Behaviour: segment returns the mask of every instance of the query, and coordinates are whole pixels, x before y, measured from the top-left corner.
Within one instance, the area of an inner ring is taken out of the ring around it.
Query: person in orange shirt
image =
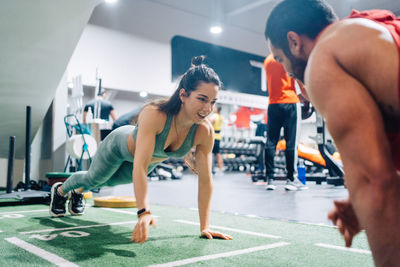
[[[285,189],[289,191],[294,191],[305,188],[297,179],[297,146],[300,130],[301,116],[300,101],[297,95],[295,85],[295,81],[287,75],[282,65],[274,60],[273,55],[271,54],[264,60],[264,65],[266,73],[269,98],[268,113],[267,136],[267,142],[265,152],[265,164],[267,180],[267,190],[275,190],[276,188],[273,182],[274,176],[274,158],[277,144],[279,140],[282,126],[284,130],[284,137],[286,141],[286,148],[285,152],[287,175],[287,179]]]

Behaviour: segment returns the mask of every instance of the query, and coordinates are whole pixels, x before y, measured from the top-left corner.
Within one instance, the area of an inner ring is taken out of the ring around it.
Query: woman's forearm
[[[145,208],[145,209],[149,210],[150,207],[148,199],[147,179],[147,175],[146,171],[142,170],[134,170],[133,173],[133,180],[135,197],[138,210]]]
[[[198,206],[200,221],[200,231],[202,231],[209,228],[209,223],[210,205],[212,193],[213,189],[212,180],[209,180],[205,182],[201,182],[200,176],[199,178],[198,202]]]

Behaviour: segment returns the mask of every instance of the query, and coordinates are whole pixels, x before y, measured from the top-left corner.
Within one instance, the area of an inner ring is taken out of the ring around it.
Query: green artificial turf
[[[6,238],[15,237],[60,257],[79,266],[146,266],[235,251],[283,242],[288,243],[284,246],[233,256],[201,261],[189,264],[193,266],[373,266],[372,255],[320,247],[314,244],[321,243],[344,247],[344,242],[336,228],[257,218],[212,212],[210,225],[278,236],[282,238],[271,238],[226,230],[216,229],[233,236],[234,240],[209,240],[199,237],[199,226],[176,221],[181,220],[198,223],[198,211],[164,206],[152,206],[152,213],[157,216],[158,227],[151,228],[149,240],[143,245],[129,242],[136,219],[136,209],[132,208],[116,209],[112,210],[93,207],[89,207],[83,216],[68,216],[61,218],[49,218],[46,205],[29,205],[25,206],[0,207],[0,266],[55,266],[48,261],[6,241]],[[362,233],[354,239],[353,248],[369,250],[365,234]],[[44,232],[33,232],[31,231],[51,230]]]

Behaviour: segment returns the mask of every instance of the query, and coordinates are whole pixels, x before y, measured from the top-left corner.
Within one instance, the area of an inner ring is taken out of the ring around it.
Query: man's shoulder
[[[106,100],[103,100],[101,101],[102,105],[110,107],[112,107],[112,105],[110,101]]]
[[[361,44],[365,44],[365,42],[370,42],[374,40],[374,39],[379,40],[379,35],[375,34],[380,31],[383,33],[391,33],[383,26],[376,22],[366,18],[345,18],[330,25],[321,33],[316,43],[316,48],[321,46],[326,47],[334,46],[332,47],[342,46],[341,50],[350,46],[358,46]]]

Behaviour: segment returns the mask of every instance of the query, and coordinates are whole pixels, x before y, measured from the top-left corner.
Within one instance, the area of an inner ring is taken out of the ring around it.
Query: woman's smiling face
[[[187,93],[183,90],[181,92],[181,98],[185,111],[194,122],[198,123],[206,118],[213,110],[213,108],[217,100],[218,90],[218,86],[213,83],[200,82],[195,90],[188,96],[184,95]]]

